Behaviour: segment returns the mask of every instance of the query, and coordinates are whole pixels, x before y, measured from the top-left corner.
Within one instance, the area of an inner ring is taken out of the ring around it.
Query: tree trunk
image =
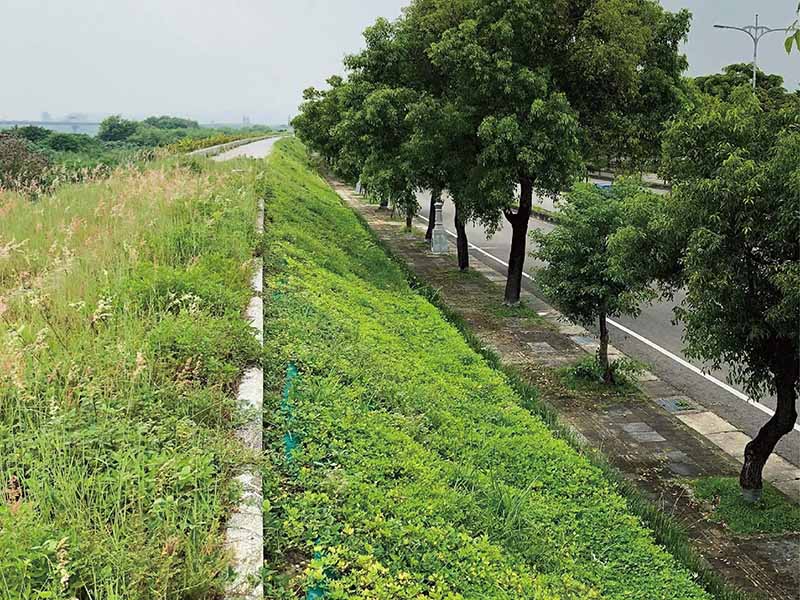
[[[406,213],[406,231],[412,231],[414,213],[411,209],[408,209]]]
[[[532,182],[527,178],[522,178],[521,186],[520,206],[516,213],[506,210],[504,215],[512,227],[512,239],[504,301],[506,305],[515,306],[520,303],[521,286],[529,224],[532,204]]]
[[[436,203],[440,200],[442,192],[441,188],[434,188],[431,193],[429,208],[428,225],[425,238],[428,242],[432,239],[433,231],[435,224],[435,209]]]
[[[464,272],[469,269],[469,246],[464,222],[461,216],[461,212],[457,202],[455,205],[455,226],[457,234],[456,247],[457,245],[458,264],[460,271]]]
[[[609,361],[608,354],[608,348],[609,338],[606,312],[602,310],[599,317],[600,339],[600,345],[598,355],[599,362],[603,372],[603,382],[610,385],[614,383],[613,375]]]
[[[740,483],[745,499],[752,502],[760,499],[763,484],[762,473],[767,460],[782,437],[792,431],[798,415],[796,406],[798,378],[800,374],[797,351],[792,342],[777,344],[776,350],[778,354],[773,372],[777,398],[777,405],[775,414],[761,429],[756,437],[744,449],[744,463],[740,476]]]

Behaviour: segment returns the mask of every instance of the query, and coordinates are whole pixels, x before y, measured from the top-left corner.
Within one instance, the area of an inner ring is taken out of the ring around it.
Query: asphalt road
[[[697,372],[705,366],[686,357],[682,349],[683,326],[672,324],[674,304],[683,300],[683,294],[677,294],[674,303],[660,302],[643,306],[638,318],[619,317],[610,322],[610,336],[612,344],[628,355],[647,365],[650,371],[686,395],[696,400],[753,438],[770,416],[762,409],[775,410],[775,397],[761,398],[761,405],[757,406],[742,397],[744,393],[741,387],[727,383],[728,367],[707,372],[707,377]],[[493,260],[474,249],[470,251],[474,259],[482,260],[505,275],[508,269],[496,259],[507,263],[511,237],[511,227],[504,221],[501,227],[492,237],[487,236],[481,226],[467,225],[467,235],[470,243],[492,256]],[[779,455],[796,465],[800,465],[800,425],[782,439],[776,450]],[[444,204],[443,215],[446,229],[454,234],[454,209],[451,201]],[[422,216],[428,218],[429,194],[421,192],[418,197]],[[531,218],[530,226],[545,231],[553,230],[553,224]],[[535,276],[537,261],[528,255],[524,269],[531,277]],[[553,202],[544,198],[539,205],[553,211]],[[525,277],[522,285],[535,293],[535,285]]]
[[[212,158],[216,161],[222,161],[240,157],[263,158],[269,155],[275,143],[282,138],[278,137],[274,137],[257,141],[250,144],[242,145],[217,155]]]

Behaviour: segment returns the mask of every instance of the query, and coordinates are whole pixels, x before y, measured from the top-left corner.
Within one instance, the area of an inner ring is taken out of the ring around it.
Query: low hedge
[[[485,363],[431,304],[410,289],[400,269],[387,257],[356,217],[311,169],[303,147],[295,140],[280,141],[269,161],[270,199],[268,203],[265,381],[267,395],[266,552],[265,586],[269,597],[292,598],[298,588],[330,598],[561,598],[689,599],[709,597],[630,511],[613,483],[524,407],[504,376]],[[296,367],[300,375],[287,383],[285,374]]]

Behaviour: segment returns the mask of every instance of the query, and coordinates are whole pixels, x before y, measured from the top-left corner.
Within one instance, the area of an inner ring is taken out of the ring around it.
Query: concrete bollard
[[[448,250],[448,243],[447,234],[444,227],[442,213],[443,203],[438,201],[435,205],[435,222],[431,242],[431,252],[438,255],[447,254]]]

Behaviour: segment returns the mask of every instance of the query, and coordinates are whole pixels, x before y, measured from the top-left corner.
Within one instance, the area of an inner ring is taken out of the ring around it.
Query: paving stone
[[[632,411],[626,408],[622,407],[613,407],[606,410],[605,414],[615,419],[616,420],[630,416],[632,413]]]
[[[641,422],[636,422],[632,423],[623,424],[622,428],[625,432],[630,433],[634,433],[649,432],[654,430],[647,423]]]
[[[672,461],[679,462],[684,462],[688,460],[688,455],[682,451],[678,450],[674,450],[669,452],[665,455]]]
[[[679,462],[669,462],[667,465],[668,469],[673,473],[681,477],[694,477],[698,475],[699,471],[697,467],[693,465],[687,463]]]
[[[706,436],[709,440],[723,450],[723,451],[737,459],[739,462],[743,462],[744,449],[750,438],[745,434],[739,431],[731,431],[727,432],[710,434]]]
[[[543,354],[550,355],[557,354],[557,351],[549,343],[545,342],[527,342],[527,344],[535,354]]]
[[[577,344],[581,346],[599,346],[598,342],[593,338],[588,336],[578,335],[574,335],[569,337]]]
[[[655,399],[660,398],[672,397],[680,395],[680,392],[667,383],[657,378],[653,378],[655,379],[642,381],[640,378],[640,386],[645,393],[651,398]]]
[[[738,431],[735,426],[710,411],[697,413],[683,414],[676,415],[680,420],[693,429],[704,435]]]
[[[662,435],[655,431],[646,431],[644,432],[635,432],[629,433],[634,439],[640,442],[649,443],[658,443],[667,441]]]
[[[789,481],[783,481],[775,482],[773,485],[796,502],[800,502],[800,480],[791,480]]]
[[[697,412],[700,408],[686,396],[673,396],[671,397],[661,398],[655,399],[656,403],[669,412],[673,414],[677,414],[691,412]]]
[[[768,460],[763,471],[764,478],[770,481],[788,481],[800,479],[800,469],[779,456],[772,454]]]
[[[637,380],[640,382],[659,381],[658,377],[650,372],[645,370],[637,375]]]
[[[586,335],[586,330],[582,327],[575,325],[559,322],[559,333],[569,336],[576,335]]]

